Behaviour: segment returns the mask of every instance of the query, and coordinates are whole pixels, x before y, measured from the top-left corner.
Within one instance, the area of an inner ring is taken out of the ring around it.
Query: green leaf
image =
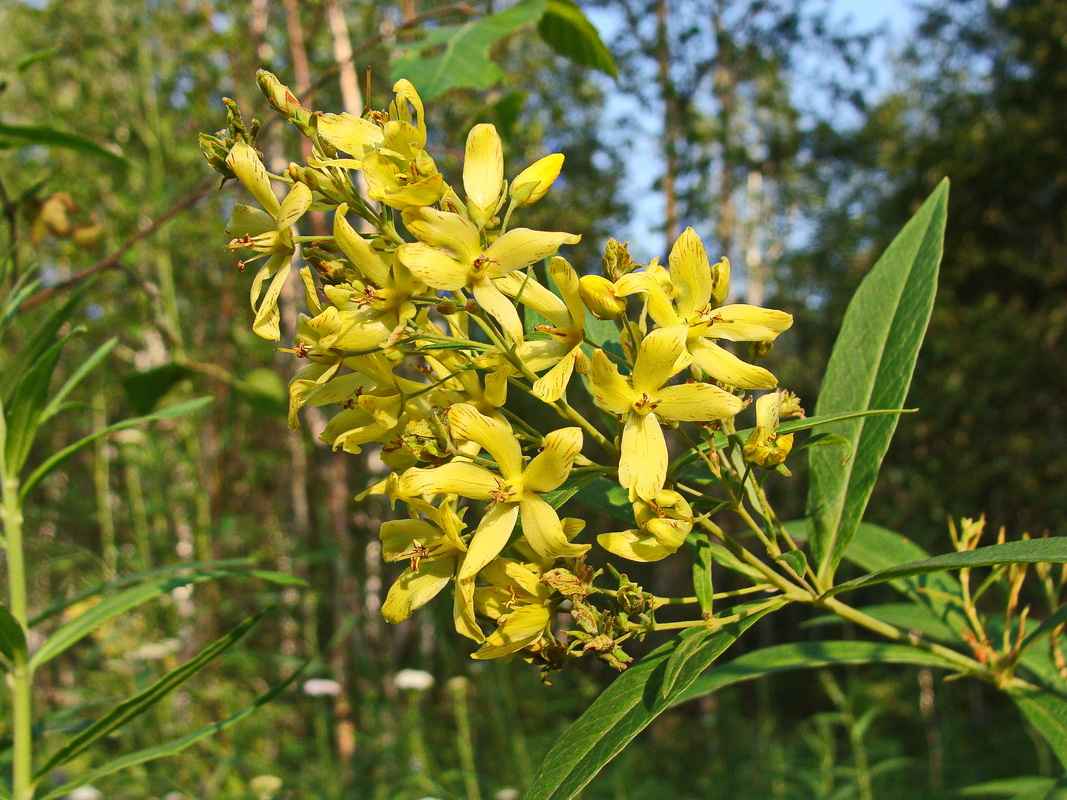
[[[177,384],[191,374],[191,370],[186,366],[171,362],[145,371],[128,374],[121,379],[122,384],[133,409],[138,415],[145,415],[154,410],[158,402]]]
[[[547,0],[546,10],[538,25],[542,39],[557,53],[580,65],[590,67],[618,79],[615,61],[610,51],[603,43],[596,28],[585,15],[577,4],[571,0]]]
[[[61,327],[71,319],[75,307],[81,300],[90,286],[85,286],[74,294],[62,305],[50,314],[35,331],[24,348],[0,375],[0,400],[9,405],[16,388],[25,371],[38,361],[42,354],[55,343],[55,338]]]
[[[981,547],[974,550],[950,553],[877,571],[838,585],[824,594],[828,597],[864,586],[935,572],[1013,563],[1067,563],[1067,540],[1063,536],[1054,538],[1020,541]]]
[[[524,796],[525,800],[570,800],[641,731],[688,689],[692,682],[748,628],[772,609],[764,609],[747,618],[725,626],[702,639],[700,647],[688,653],[683,663],[674,669],[673,686],[667,697],[662,694],[669,660],[678,648],[685,646],[685,638],[678,637],[656,650],[618,677],[567,730],[549,752],[530,788]]]
[[[951,644],[959,644],[962,640],[956,629],[947,624],[932,613],[927,607],[911,602],[897,602],[862,606],[857,609],[869,616],[905,631],[918,633],[933,641]],[[809,620],[803,627],[813,627],[844,624],[846,620],[834,614],[829,614]]]
[[[100,602],[60,627],[50,635],[30,659],[30,668],[35,669],[54,658],[79,641],[94,630],[129,610],[182,586],[227,578],[245,578],[252,577],[270,580],[284,585],[290,582],[290,576],[266,571],[213,570],[209,571],[195,571],[188,574],[164,578],[135,586]]]
[[[932,667],[941,667],[956,672],[956,667],[952,663],[924,650],[900,644],[859,641],[827,641],[781,644],[747,653],[727,663],[719,664],[695,680],[687,689],[674,699],[674,705],[715,692],[727,686],[786,671],[850,664],[907,664]]]
[[[808,566],[805,554],[799,550],[792,550],[784,553],[775,560],[784,562],[798,574],[803,575]]]
[[[193,744],[228,728],[248,716],[256,710],[274,699],[293,683],[304,671],[311,662],[305,662],[291,675],[261,695],[248,707],[226,719],[203,727],[196,731],[173,741],[131,753],[113,760],[93,770],[83,773],[76,779],[60,786],[43,796],[40,800],[55,800],[69,794],[79,787],[124,769],[160,758],[177,755]]]
[[[1039,626],[1026,636],[1021,647],[1024,651],[1027,649],[1041,637],[1050,633],[1057,627],[1067,621],[1067,606],[1063,606],[1043,621],[1041,622]]]
[[[1056,778],[1036,776],[1026,776],[989,781],[962,788],[956,791],[956,795],[962,797],[1002,797],[1020,800],[1027,798],[1034,800],[1043,800],[1051,789],[1055,788],[1057,782]]]
[[[943,181],[899,234],[861,284],[849,306],[829,362],[816,407],[816,415],[871,409],[896,409],[903,405],[933,306],[947,210],[948,181]],[[828,585],[862,518],[884,456],[898,420],[892,415],[835,424],[827,431],[848,437],[854,444],[855,456],[843,467],[837,454],[818,448],[809,452],[811,476],[808,498],[808,515],[814,519],[814,532],[809,542],[816,572]]]
[[[80,381],[101,363],[108,355],[118,342],[118,338],[113,338],[102,345],[83,361],[58,391],[54,394],[46,407],[41,412],[40,423],[42,424],[62,410],[64,400]]]
[[[709,616],[712,614],[714,605],[713,596],[714,592],[712,574],[712,547],[706,535],[699,535],[696,541],[696,550],[692,567],[694,591],[698,601],[702,614]]]
[[[115,432],[149,422],[181,416],[199,410],[214,401],[212,397],[204,397],[168,406],[145,416],[120,421],[95,432],[51,455],[26,478],[20,490],[20,499],[24,500],[36,485],[53,470],[78,452],[99,439]]]
[[[603,476],[602,472],[592,471],[572,472],[564,483],[558,489],[545,493],[542,497],[552,508],[557,509],[587,486],[589,486]]]
[[[0,123],[0,140],[7,140],[21,146],[40,146],[69,149],[82,155],[102,158],[119,167],[124,168],[128,166],[127,159],[92,140],[80,135],[59,130],[49,126],[37,125],[12,125]]]
[[[24,658],[27,651],[27,646],[24,629],[11,613],[6,606],[0,603],[0,653],[10,662],[15,663],[17,654]]]
[[[17,62],[15,68],[16,72],[23,72],[34,64],[51,58],[61,53],[64,49],[59,46],[58,46],[34,52],[24,57]]]
[[[60,340],[52,344],[23,375],[16,388],[7,411],[7,433],[4,453],[5,471],[8,476],[18,475],[28,457],[39,428],[41,414],[47,404],[46,399],[51,379],[60,356],[67,342],[83,329],[76,329]]]
[[[393,61],[392,80],[407,78],[413,83],[424,101],[430,101],[449,90],[459,88],[485,89],[503,80],[506,76],[499,67],[490,60],[489,51],[493,44],[524,26],[536,22],[545,14],[546,0],[522,0],[503,12],[488,15],[456,26],[446,26],[428,31],[423,39],[411,44],[401,44],[397,47],[404,53]]]
[[[1049,692],[1039,691],[1016,691],[1008,693],[1024,715],[1046,740],[1062,767],[1067,768],[1067,701]]]
[[[247,619],[226,635],[202,650],[198,655],[160,679],[143,691],[123,702],[75,736],[47,760],[34,775],[34,781],[39,780],[55,769],[76,757],[97,741],[144,712],[190,679],[210,662],[242,638],[270,609],[265,609]]]
[[[251,577],[261,578],[282,585],[306,587],[306,582],[295,576],[270,571],[251,569],[255,562],[250,558],[230,558],[200,562],[184,562],[160,567],[123,576],[114,580],[97,585],[78,594],[54,601],[29,621],[29,627],[34,627],[69,608],[95,596],[120,589],[124,587],[143,583],[151,579],[158,579],[179,574],[192,574],[198,571],[217,571],[224,570],[245,572]]]
[[[4,331],[16,315],[23,302],[35,292],[40,285],[40,280],[28,280],[22,285],[14,288],[4,300],[3,306],[0,310],[0,334]],[[0,280],[4,279],[0,274]]]
[[[632,506],[628,499],[626,491],[620,487],[618,483],[601,475],[599,481],[595,481],[584,487],[578,492],[577,496],[580,501],[596,509],[609,514],[625,524],[631,526],[635,523]]]

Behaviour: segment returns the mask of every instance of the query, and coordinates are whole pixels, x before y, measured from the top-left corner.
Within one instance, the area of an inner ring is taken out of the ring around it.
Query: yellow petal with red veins
[[[488,636],[481,648],[472,655],[473,659],[485,660],[501,657],[518,651],[537,640],[546,633],[551,617],[551,612],[547,607],[540,605],[523,605],[508,615],[496,630]]]
[[[324,114],[319,117],[317,123],[317,131],[325,140],[338,149],[355,156],[357,160],[361,160],[366,152],[380,144],[383,138],[383,131],[378,125],[349,113],[340,114]]]
[[[484,254],[489,258],[489,277],[499,278],[516,269],[521,269],[544,259],[558,251],[559,247],[565,244],[576,244],[582,238],[578,235],[562,232],[540,231],[524,228],[515,228],[507,232],[494,241]]]
[[[668,456],[665,438],[655,413],[645,415],[631,414],[624,425],[619,466],[619,482],[627,490],[630,501],[640,498],[653,498],[663,488],[667,474]]]
[[[708,304],[712,294],[712,285],[711,268],[706,250],[698,235],[691,227],[687,227],[675,243],[669,255],[669,262],[671,279],[678,291],[677,306],[678,314],[683,318],[687,318],[695,311],[702,309]]]
[[[633,387],[636,394],[647,393],[651,395],[667,382],[681,368],[676,365],[684,349],[689,329],[687,325],[674,325],[668,328],[656,329],[641,341],[632,377]]]
[[[771,341],[792,325],[793,320],[792,315],[782,311],[743,304],[734,304],[719,308],[714,311],[715,320],[706,333],[709,337],[742,342]]]
[[[450,581],[455,568],[455,559],[448,558],[435,561],[423,561],[416,571],[408,570],[403,573],[392,586],[382,607],[382,615],[389,623],[397,623],[409,618],[413,612],[441,592]]]
[[[538,495],[527,493],[519,504],[519,510],[521,515],[523,536],[533,550],[540,556],[547,559],[564,558],[574,558],[582,555],[589,550],[589,545],[576,545],[570,542],[565,535],[557,511]]]
[[[480,124],[472,128],[467,138],[463,168],[463,183],[473,221],[481,228],[490,219],[500,197],[503,181],[503,153],[501,140],[494,126],[490,124]]]
[[[522,474],[523,488],[541,493],[555,490],[567,480],[575,459],[580,452],[583,444],[582,430],[576,426],[553,431],[546,436],[543,451],[530,462]]]
[[[656,397],[657,402],[656,413],[666,419],[693,422],[698,422],[725,419],[734,416],[741,411],[744,405],[741,399],[715,386],[704,383],[693,383],[665,387],[659,390]]]
[[[504,479],[510,481],[518,478],[522,469],[521,447],[510,427],[499,421],[482,414],[472,405],[465,403],[457,403],[449,408],[448,417],[451,432],[456,439],[474,441],[493,456]]]
[[[623,531],[598,535],[597,540],[598,544],[610,553],[629,560],[641,562],[652,562],[661,560],[676,551],[664,547],[654,537],[637,530]]]
[[[694,339],[689,342],[689,351],[695,363],[713,379],[743,389],[768,389],[776,387],[778,382],[776,377],[764,368],[745,362],[723,348],[703,339]]]
[[[452,462],[438,467],[426,469],[415,468],[407,470],[400,478],[400,491],[402,495],[423,496],[454,493],[463,497],[480,500],[487,500],[498,487],[496,476],[488,470],[470,463],[460,462]]]
[[[475,300],[481,308],[498,322],[501,328],[513,342],[521,342],[524,336],[523,325],[512,300],[508,299],[487,277],[473,281],[472,288]]]
[[[402,244],[396,251],[398,259],[415,277],[433,288],[454,291],[464,288],[468,283],[467,265],[457,260],[442,250],[420,242]]]
[[[460,568],[458,576],[460,580],[472,578],[484,567],[497,557],[507,544],[509,538],[514,529],[519,512],[518,504],[510,503],[504,503],[491,506],[476,529],[468,547],[467,553]]]
[[[590,384],[595,402],[607,411],[616,414],[623,414],[629,411],[634,397],[634,390],[620,374],[617,367],[611,362],[604,351],[599,349],[594,351],[590,376]]]
[[[279,214],[280,204],[273,191],[268,173],[254,148],[245,142],[236,142],[227,157],[226,164],[234,173],[266,212],[276,219]]]

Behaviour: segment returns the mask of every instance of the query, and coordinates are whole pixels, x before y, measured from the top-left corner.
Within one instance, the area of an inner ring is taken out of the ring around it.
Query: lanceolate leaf
[[[177,755],[193,744],[230,727],[278,696],[302,674],[307,664],[305,663],[291,675],[259,697],[248,707],[226,719],[203,727],[196,731],[173,741],[131,753],[111,761],[93,770],[83,773],[76,779],[60,786],[43,796],[40,800],[56,800],[69,794],[79,787],[124,769],[160,758]]]
[[[196,572],[137,585],[102,601],[60,627],[43,643],[30,659],[30,666],[35,669],[63,652],[97,628],[129,610],[177,588],[189,584],[234,577],[257,577],[285,584],[292,582],[289,575],[264,571],[253,571],[247,572],[222,570]]]
[[[65,303],[51,313],[37,329],[28,343],[20,349],[18,360],[7,367],[0,375],[0,398],[5,404],[9,404],[18,383],[26,370],[36,363],[43,353],[55,343],[55,338],[59,330],[72,317],[74,309],[91,286],[87,285],[73,294]]]
[[[990,566],[1012,563],[1067,563],[1067,537],[1055,537],[1046,539],[1020,541],[988,546],[967,551],[950,553],[877,571],[839,585],[828,591],[825,596],[831,596],[864,586],[941,571]]]
[[[43,478],[72,456],[95,441],[118,431],[152,421],[176,417],[199,410],[214,401],[210,396],[168,406],[148,415],[121,421],[93,433],[53,454],[34,470],[25,480],[20,491],[20,498],[24,499]]]
[[[1012,778],[988,781],[959,789],[954,793],[959,797],[998,798],[1008,798],[1012,800],[1052,800],[1049,795],[1050,791],[1057,787],[1057,779],[1052,777],[1032,776],[1024,776]]]
[[[948,183],[944,180],[904,228],[859,287],[847,311],[825,374],[816,408],[816,415],[871,409],[893,409],[902,407],[933,306],[947,210]],[[839,454],[819,447],[809,451],[811,478],[808,499],[808,514],[815,522],[810,544],[815,570],[828,584],[860,522],[897,421],[896,415],[857,419],[828,426],[825,431],[842,435],[852,440],[856,455],[842,466]]]
[[[9,661],[13,662],[17,653],[25,656],[27,647],[25,633],[22,627],[5,605],[0,604],[0,653]]]
[[[601,472],[590,470],[591,471],[573,472],[559,489],[543,494],[543,499],[552,507],[557,509],[572,497],[579,493],[583,488],[589,486],[602,476]]]
[[[546,10],[538,25],[539,32],[546,43],[559,54],[581,65],[590,67],[617,79],[616,66],[610,50],[605,46],[595,27],[573,0],[547,0]]]
[[[713,633],[692,629],[659,648],[619,677],[564,734],[549,752],[524,800],[570,800],[641,731],[674,702],[711,663],[720,655],[753,623],[772,609],[764,609],[741,621],[728,625]],[[673,684],[665,698],[662,691],[667,679],[668,665],[680,647],[686,650],[684,658],[677,657],[671,667]],[[688,648],[686,640],[691,637],[700,639],[699,647]]]
[[[56,768],[70,761],[100,739],[139,715],[190,679],[211,661],[243,637],[270,609],[266,609],[247,619],[228,634],[210,645],[192,659],[163,677],[143,691],[121,703],[104,716],[76,735],[41,766],[34,775],[34,780],[38,780]]]
[[[1009,694],[1026,717],[1046,740],[1062,766],[1067,769],[1067,701],[1049,692],[1037,691],[1018,691]]]
[[[917,648],[899,644],[859,641],[828,641],[782,644],[747,653],[727,663],[719,664],[695,680],[689,688],[673,699],[676,704],[717,691],[727,686],[780,672],[848,664],[909,664],[932,667],[941,667],[955,671],[955,666],[936,655]]]
[[[41,413],[40,422],[42,424],[62,410],[64,401],[69,394],[80,382],[87,375],[103,361],[118,342],[118,338],[113,338],[96,349],[89,357],[85,358],[57,392],[52,395],[48,404]]]
[[[81,154],[102,158],[120,167],[126,167],[128,162],[124,157],[83,136],[42,125],[10,125],[0,123],[0,143],[10,142],[20,146],[30,145],[62,148],[72,150]]]
[[[546,0],[521,0],[517,4],[506,10],[469,21],[459,25],[441,27],[427,32],[426,36],[417,42],[399,47],[406,53],[394,61],[392,79],[407,78],[416,86],[423,100],[428,101],[453,88],[487,88],[504,79],[505,75],[490,59],[489,50],[493,44],[524,26],[538,21],[545,12]]]

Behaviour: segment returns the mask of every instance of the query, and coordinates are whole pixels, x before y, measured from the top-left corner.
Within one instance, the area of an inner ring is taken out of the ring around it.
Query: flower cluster
[[[320,437],[334,448],[353,453],[374,444],[392,473],[372,488],[407,515],[381,525],[384,558],[407,565],[388,593],[383,614],[398,623],[449,587],[453,593],[455,629],[481,645],[474,658],[522,655],[550,666],[590,651],[622,669],[627,658],[617,646],[654,610],[655,601],[612,568],[618,588],[597,586],[592,547],[630,561],[656,561],[677,552],[702,516],[697,516],[671,468],[666,430],[712,463],[714,430],[732,427],[754,390],[774,390],[778,381],[768,370],[740,359],[724,343],[755,343],[762,350],[793,322],[787,313],[728,302],[729,263],[712,264],[698,235],[688,228],[673,245],[667,263],[635,264],[621,244],[609,242],[602,274],[581,274],[556,252],[579,241],[577,233],[535,230],[511,224],[555,184],[565,160],[560,153],[543,157],[508,179],[500,136],[492,125],[477,124],[466,139],[461,185],[450,185],[429,156],[424,106],[411,83],[399,80],[389,109],[357,115],[312,113],[272,76],[261,72],[260,83],[272,104],[313,142],[313,157],[281,174],[270,175],[248,135],[210,136],[206,153],[215,168],[240,180],[259,206],[237,205],[227,228],[233,249],[253,252],[240,266],[262,258],[250,291],[255,332],[266,339],[280,339],[278,301],[298,247],[306,264],[301,270],[308,312],[299,318],[292,352],[309,362],[289,384],[290,426],[304,405],[336,409]],[[560,516],[559,507],[583,485],[617,479],[634,511],[631,529],[587,537],[581,520]],[[767,469],[781,467],[792,439],[776,436],[780,405],[790,397],[773,391],[760,398],[760,422],[744,451],[750,464]],[[293,227],[308,211],[332,211],[331,235],[295,236]],[[578,628],[561,641],[555,631],[561,606],[571,610]]]

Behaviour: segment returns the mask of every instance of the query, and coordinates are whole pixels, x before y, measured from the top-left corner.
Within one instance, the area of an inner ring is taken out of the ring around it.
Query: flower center
[[[654,411],[660,403],[660,401],[652,398],[646,393],[642,393],[639,397],[635,398],[632,403],[632,409],[638,414],[643,416]]]

